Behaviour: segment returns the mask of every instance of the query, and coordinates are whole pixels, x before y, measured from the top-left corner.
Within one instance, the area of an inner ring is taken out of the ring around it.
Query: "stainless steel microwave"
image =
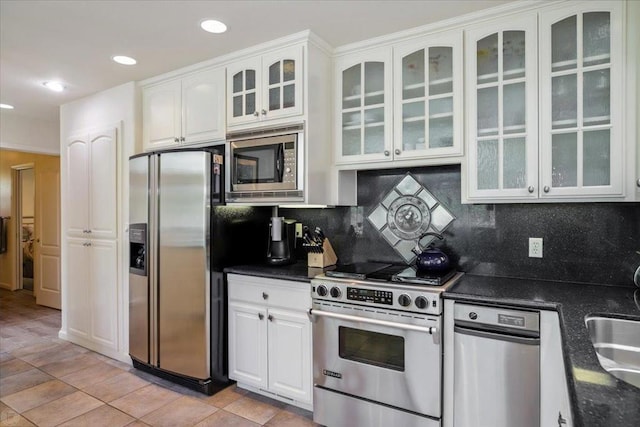
[[[304,131],[302,125],[296,126],[266,130],[237,133],[228,135],[227,189],[226,200],[230,202],[291,202],[304,200],[303,182],[304,156]]]

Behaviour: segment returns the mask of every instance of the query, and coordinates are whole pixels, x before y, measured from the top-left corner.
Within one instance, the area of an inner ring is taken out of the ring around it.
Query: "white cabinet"
[[[303,114],[302,102],[303,96],[303,46],[294,46],[239,61],[227,66],[227,123],[229,127],[260,122]]]
[[[338,57],[335,61],[335,88],[334,97],[336,101],[334,121],[335,125],[335,164],[387,161],[391,161],[393,148],[392,139],[392,51],[390,47],[372,49],[365,52]]]
[[[307,312],[311,305],[309,283],[269,279],[242,275],[228,274],[229,320],[229,377],[237,381],[239,386],[274,398],[288,402],[307,409],[312,408],[312,369],[311,346],[311,325]]]
[[[496,20],[469,29],[466,33],[466,95],[468,152],[463,174],[463,199],[470,202],[556,201],[582,200],[586,201],[621,200],[625,195],[625,144],[634,144],[624,126],[625,85],[624,32],[624,2],[588,1],[552,5],[533,12]]]
[[[403,161],[415,161],[410,165],[436,164],[439,159],[463,155],[462,124],[463,69],[462,60],[462,29],[414,38],[388,46],[343,55],[336,58],[334,76],[336,83],[334,96],[336,100],[334,121],[335,126],[335,161],[337,165],[355,165],[359,168],[390,167],[409,164]]]
[[[194,144],[225,139],[225,107],[224,100],[225,80],[223,68],[205,70],[187,75],[182,78],[159,83],[143,87],[142,92],[143,114],[143,147],[145,151],[175,147],[186,144]]]
[[[106,349],[116,351],[118,347],[117,330],[118,309],[117,298],[118,271],[117,266],[117,242],[113,240],[83,239],[73,237],[67,239],[67,257],[66,261],[67,275],[66,300],[67,329],[68,333],[87,341],[80,342],[98,350]]]
[[[434,157],[461,156],[463,151],[462,128],[463,118],[462,95],[463,97],[462,30],[458,30],[434,35],[430,35],[394,46],[393,51],[394,76],[393,151],[394,160],[415,159]]]
[[[67,187],[65,194],[65,207],[66,233],[70,236],[90,236],[94,238],[104,238],[111,239],[116,238],[117,216],[117,151],[116,128],[110,128],[103,131],[88,133],[79,133],[67,140],[66,147],[66,162],[65,167]]]
[[[538,124],[537,31],[537,14],[529,13],[519,17],[498,20],[469,29],[466,33],[466,88],[467,136],[468,145],[466,171],[469,200],[488,200],[533,199],[537,198],[538,178]]]
[[[623,149],[624,133],[622,112],[624,96],[623,63],[623,3],[608,1],[592,1],[543,11],[540,15],[540,57],[541,135],[541,197],[610,196],[621,196],[623,192]]]

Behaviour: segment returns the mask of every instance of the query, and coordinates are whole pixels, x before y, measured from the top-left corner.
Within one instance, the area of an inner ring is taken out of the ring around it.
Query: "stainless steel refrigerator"
[[[130,157],[129,292],[129,352],[135,367],[205,393],[212,394],[227,384],[226,287],[223,268],[228,265],[256,261],[260,255],[238,244],[239,235],[227,239],[231,233],[250,233],[266,227],[269,213],[249,208],[226,208],[222,206],[224,190],[223,177],[224,146],[214,148],[159,152]]]

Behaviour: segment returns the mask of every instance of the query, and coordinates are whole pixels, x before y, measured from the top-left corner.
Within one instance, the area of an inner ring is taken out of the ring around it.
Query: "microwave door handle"
[[[284,170],[284,151],[283,146],[281,143],[278,147],[278,151],[276,163],[276,170],[278,178],[278,182],[282,182]]]

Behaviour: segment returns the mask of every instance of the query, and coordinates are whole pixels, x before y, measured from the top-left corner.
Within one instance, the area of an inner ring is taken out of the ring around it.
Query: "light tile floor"
[[[214,427],[218,426],[239,427],[297,427],[316,426],[310,412],[240,389],[233,385],[211,396],[198,393],[135,369],[128,365],[57,338],[61,320],[60,311],[36,305],[33,295],[24,291],[11,292],[0,288],[0,426],[46,426],[83,427],[156,426],[179,427],[183,426]]]

